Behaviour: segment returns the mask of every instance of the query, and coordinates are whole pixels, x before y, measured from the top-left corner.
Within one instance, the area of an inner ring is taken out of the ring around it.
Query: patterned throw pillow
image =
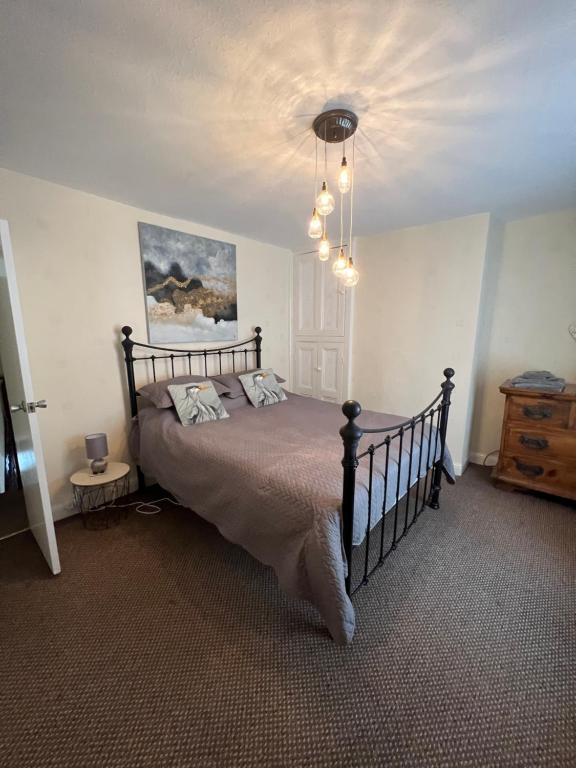
[[[272,369],[261,369],[242,375],[238,377],[247,395],[253,406],[257,408],[278,403],[287,399],[286,394],[280,386],[274,374]]]
[[[182,424],[186,426],[194,424],[228,418],[229,414],[225,410],[212,382],[207,380],[206,381],[168,386],[168,390],[173,401]]]

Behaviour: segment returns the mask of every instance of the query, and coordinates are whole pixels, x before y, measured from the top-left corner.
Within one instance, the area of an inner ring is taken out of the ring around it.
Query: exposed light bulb
[[[318,213],[316,208],[314,208],[309,224],[308,229],[308,233],[309,237],[313,239],[317,239],[321,237],[323,230],[323,226],[322,221]]]
[[[330,255],[330,243],[327,237],[326,231],[325,230],[320,241],[319,250],[319,259],[324,262],[328,260]]]
[[[340,167],[340,171],[338,179],[338,187],[339,191],[343,194],[347,193],[350,189],[351,185],[351,176],[350,171],[348,167],[346,157],[344,156]]]
[[[337,274],[341,279],[344,286],[347,287],[352,287],[356,286],[359,281],[360,276],[358,272],[354,266],[351,257],[347,263],[346,267],[342,271]]]
[[[322,188],[316,200],[316,207],[319,214],[325,216],[330,214],[334,210],[335,204],[334,196],[328,191],[326,181],[322,182]]]
[[[341,276],[343,271],[347,268],[348,263],[342,247],[340,249],[338,256],[335,260],[332,265],[332,270],[335,275],[339,277]]]

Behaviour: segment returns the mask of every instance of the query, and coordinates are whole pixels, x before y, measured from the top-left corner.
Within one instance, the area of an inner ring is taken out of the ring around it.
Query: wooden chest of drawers
[[[535,390],[522,390],[512,387],[507,380],[500,388],[506,399],[499,459],[492,476],[495,480],[511,486],[541,491],[576,500],[576,384],[568,384],[562,394]]]

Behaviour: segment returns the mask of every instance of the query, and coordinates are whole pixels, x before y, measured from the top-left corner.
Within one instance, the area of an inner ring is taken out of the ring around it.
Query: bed
[[[217,526],[223,535],[275,570],[280,585],[287,593],[312,603],[318,609],[334,641],[344,644],[351,641],[355,630],[354,594],[383,563],[427,506],[438,508],[443,474],[452,483],[454,474],[446,440],[453,371],[448,368],[439,392],[428,407],[410,419],[362,410],[356,401],[348,401],[342,406],[288,393],[286,401],[256,410],[248,403],[222,400],[229,408],[230,418],[186,427],[181,424],[174,408],[138,407],[138,392],[143,377],[136,374],[135,365],[144,367],[144,379],[157,381],[160,367],[166,379],[186,371],[207,376],[262,367],[262,334],[258,327],[252,339],[225,347],[197,350],[173,350],[132,341],[132,329],[122,328],[131,415],[136,422],[139,484],[144,484],[144,474],[152,477],[177,500]]]

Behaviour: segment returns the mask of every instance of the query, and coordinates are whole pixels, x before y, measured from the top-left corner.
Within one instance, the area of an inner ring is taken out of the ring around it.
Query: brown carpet
[[[428,510],[369,585],[357,595],[358,632],[351,648],[336,647],[312,609],[280,594],[273,575],[191,513],[168,506],[155,518],[133,514],[116,529],[86,531],[75,517],[57,526],[64,574],[50,578],[29,533],[1,542],[0,764],[14,768],[60,768],[280,766],[523,766],[576,766],[576,513],[573,506],[525,494],[510,494],[491,488],[486,471],[472,467],[454,488],[445,488],[441,511]]]

